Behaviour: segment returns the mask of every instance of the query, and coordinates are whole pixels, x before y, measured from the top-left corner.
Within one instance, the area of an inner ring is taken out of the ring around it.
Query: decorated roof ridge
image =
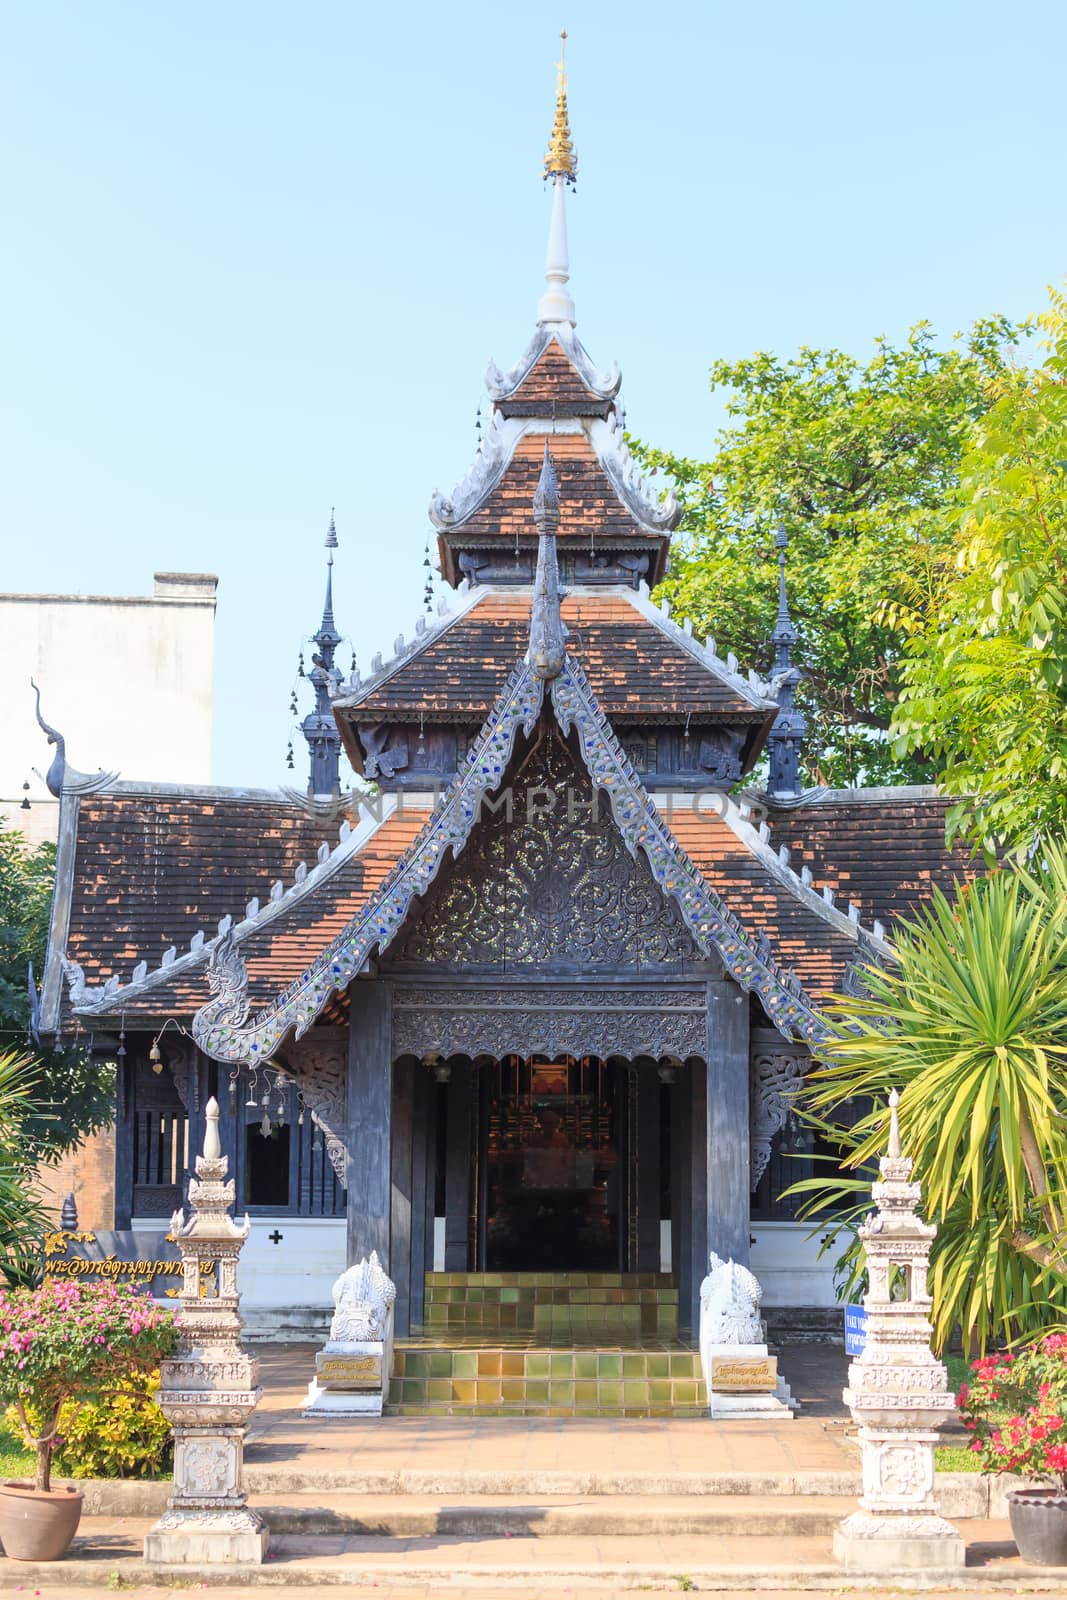
[[[596,368],[573,328],[568,323],[542,323],[537,326],[531,339],[517,363],[505,373],[492,360],[488,363],[484,379],[488,395],[495,403],[511,398],[526,380],[549,345],[555,342],[593,398],[603,401],[615,399],[621,384],[621,374],[616,362],[604,372]]]
[[[718,655],[715,638],[709,634],[702,642],[695,636],[691,619],[687,619],[680,625],[673,620],[669,601],[665,596],[657,605],[652,602],[649,585],[642,579],[636,591],[627,587],[622,590],[642,615],[657,625],[663,633],[718,676],[759,710],[777,710],[777,699],[771,684],[750,669],[743,675],[736,657],[731,653],[724,659]]]
[[[374,894],[310,966],[251,1020],[246,968],[231,934],[213,950],[208,977],[215,997],[197,1012],[192,1031],[200,1047],[219,1060],[269,1060],[293,1030],[298,1038],[312,1026],[334,992],[345,989],[375,951],[384,951],[402,926],[413,900],[424,893],[450,852],[454,860],[466,844],[484,799],[503,779],[520,725],[530,733],[544,703],[544,689],[527,662],[517,664],[468,758],[444,800]],[[796,975],[778,963],[765,932],[751,935],[672,836],[621,747],[578,662],[567,655],[560,675],[551,682],[551,705],[563,733],[576,727],[583,760],[594,784],[608,791],[615,820],[631,853],[643,849],[663,893],[672,895],[700,947],[718,958],[744,990],[757,992],[782,1035],[817,1041],[827,1028]]]
[[[529,645],[527,658],[536,676],[544,682],[557,676],[564,661],[568,631],[562,620],[556,537],[560,519],[558,484],[546,435],[542,468],[533,503],[533,516],[538,532],[539,541],[531,612]]]
[[[294,1029],[298,1038],[312,1025],[334,991],[347,988],[374,948],[385,949],[402,924],[413,899],[431,884],[450,851],[454,859],[465,845],[485,795],[498,787],[514,748],[519,727],[531,734],[544,701],[543,686],[525,662],[516,664],[463,767],[423,829],[362,909],[312,964],[246,1026],[250,1005],[245,967],[231,932],[215,945],[207,974],[215,998],[202,1007],[193,1020],[193,1035],[201,1049],[218,1060],[255,1062],[269,1059]]]
[[[333,706],[338,709],[355,708],[373,691],[379,688],[404,665],[441,637],[489,593],[496,592],[489,586],[472,586],[466,576],[455,589],[444,594],[439,599],[436,614],[428,618],[421,614],[416,621],[414,637],[407,639],[401,633],[394,642],[394,654],[384,661],[380,651],[372,657],[370,674],[366,678],[356,669],[333,700]]]
[[[772,810],[788,813],[807,807],[834,804],[866,804],[905,803],[935,800],[949,802],[950,798],[934,784],[911,784],[895,786],[878,785],[855,787],[838,787],[814,786],[803,791],[799,797],[786,799],[763,791],[751,790],[752,795]]]
[[[717,954],[730,974],[745,992],[756,992],[775,1026],[787,1038],[799,1036],[813,1043],[826,1036],[826,1025],[795,973],[779,965],[764,931],[750,936],[739,915],[726,904],[672,834],[622,748],[579,663],[568,655],[563,671],[550,685],[553,708],[564,734],[576,727],[583,758],[594,784],[607,791],[617,825],[631,854],[640,846],[663,893],[672,895],[696,940],[707,952]]]
[[[193,933],[186,951],[179,955],[176,946],[170,945],[157,965],[150,968],[146,958],[135,964],[130,981],[123,985],[119,973],[113,973],[103,985],[87,986],[82,967],[65,956],[61,957],[71,1003],[78,1015],[109,1014],[183,972],[194,970],[208,959],[220,940],[234,934],[240,941],[267,926],[332,877],[351,857],[356,856],[385,823],[405,807],[422,810],[417,796],[377,795],[373,806],[365,799],[366,813],[354,827],[346,818],[340,825],[338,843],[331,848],[326,840],[320,842],[315,866],[309,870],[307,862],[300,862],[288,887],[281,878],[273,881],[265,901],[254,895],[246,904],[244,915],[238,922],[228,913],[218,920],[216,932],[209,940],[202,928]]]
[[[495,411],[468,472],[448,497],[435,490],[429,506],[429,518],[442,532],[460,528],[485,504],[504,477],[521,439],[527,436],[584,434],[621,503],[643,530],[658,538],[671,531],[681,518],[682,508],[669,485],[662,496],[654,490],[631,454],[622,425],[614,415],[605,418],[505,417]]]

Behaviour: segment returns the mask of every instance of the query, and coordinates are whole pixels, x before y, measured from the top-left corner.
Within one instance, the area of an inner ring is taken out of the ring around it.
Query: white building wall
[[[43,718],[65,737],[68,763],[81,771],[116,770],[129,779],[201,783],[210,782],[213,652],[217,578],[209,574],[155,573],[151,596],[104,596],[0,594],[0,703],[3,707],[4,737],[0,744],[0,813],[35,842],[56,837],[59,805],[43,782],[54,753],[36,722],[31,677],[41,689]],[[21,808],[24,797],[32,802],[29,812]]]

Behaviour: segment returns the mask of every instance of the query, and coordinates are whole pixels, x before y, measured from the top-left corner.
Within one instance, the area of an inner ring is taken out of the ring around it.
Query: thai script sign
[[[777,1358],[768,1356],[751,1357],[714,1355],[711,1362],[711,1387],[715,1393],[734,1393],[745,1394],[774,1392],[777,1384]]]
[[[181,1294],[182,1260],[172,1234],[124,1230],[95,1232],[58,1230],[45,1235],[45,1277],[53,1279],[111,1280],[132,1283],[147,1289],[155,1298],[176,1298]],[[215,1262],[202,1267],[202,1277],[206,1276],[208,1293],[216,1293]]]

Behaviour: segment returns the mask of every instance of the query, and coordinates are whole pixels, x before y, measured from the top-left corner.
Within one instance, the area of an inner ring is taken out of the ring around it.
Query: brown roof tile
[[[301,860],[312,865],[323,834],[336,832],[292,805],[244,798],[162,797],[116,793],[85,797],[80,804],[67,955],[83,967],[89,987],[99,986],[116,971],[129,983],[132,967],[143,959],[154,969],[171,943],[181,955],[198,929],[213,938],[219,918],[231,914],[239,922],[250,897],[267,903],[271,884],[279,878],[288,887]],[[291,905],[243,944],[253,994],[262,1001],[287,984],[371,895],[425,823],[427,812],[410,809],[387,820],[319,891]],[[128,1003],[128,1015],[186,1014],[209,998],[203,972],[179,972],[162,987]]]
[[[921,796],[904,790],[897,796],[881,794],[871,799],[829,799],[770,814],[773,845],[788,844],[794,869],[809,866],[817,883],[833,888],[841,901],[855,900],[868,927],[876,918],[888,926],[897,918],[911,914],[938,887],[951,895],[953,880],[970,881],[981,869],[981,863],[972,859],[964,848],[945,848],[945,814],[952,801],[937,795]]]
[[[841,987],[848,965],[856,958],[856,944],[845,933],[836,931],[827,921],[776,880],[720,817],[699,813],[685,806],[673,809],[669,822],[674,836],[704,876],[749,931],[764,930],[780,965],[794,969],[810,996],[816,999]]]
[[[558,479],[561,517],[557,537],[564,542],[577,539],[587,541],[639,538],[647,541],[651,534],[639,525],[617,495],[585,434],[554,434],[551,439],[552,457]],[[545,438],[542,434],[529,433],[518,441],[511,461],[487,501],[453,532],[465,543],[476,543],[481,538],[513,540],[517,537],[537,538],[531,510],[543,462]]]
[[[563,600],[563,617],[570,631],[569,650],[581,661],[599,702],[609,716],[728,714],[759,722],[766,716],[642,613],[624,596],[576,591]],[[480,720],[487,716],[512,666],[527,651],[531,605],[529,593],[501,594],[487,591],[484,598],[343,716],[356,722],[428,711],[469,715]]]
[[[550,342],[516,390],[496,407],[505,415],[547,415],[555,408],[555,415],[606,415],[612,403],[597,396],[587,387],[570,361],[557,344]]]

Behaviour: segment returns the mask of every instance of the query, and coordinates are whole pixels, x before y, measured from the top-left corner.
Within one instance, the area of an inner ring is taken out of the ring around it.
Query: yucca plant
[[[939,1227],[931,1279],[938,1346],[959,1326],[967,1349],[1036,1329],[1067,1308],[1067,855],[1060,844],[1047,846],[1039,868],[998,871],[956,891],[951,900],[940,894],[894,937],[896,964],[866,969],[864,995],[836,997],[829,1006],[832,1034],[803,1092],[799,1107],[839,1149],[842,1169],[792,1186],[806,1197],[802,1216],[834,1210],[853,1221],[868,1208],[860,1197],[870,1179],[851,1176],[850,1169],[871,1168],[886,1145],[886,1090],[899,1087],[902,1139],[923,1188],[924,1208]],[[835,1107],[858,1097],[874,1107],[847,1130],[834,1123]],[[838,1264],[846,1279],[862,1267],[854,1240]]]
[[[35,1283],[40,1274],[43,1235],[48,1225],[48,1215],[35,1190],[33,1170],[25,1162],[21,1133],[27,1118],[43,1114],[34,1096],[36,1081],[33,1058],[19,1050],[0,1051],[0,1275],[13,1284]]]

